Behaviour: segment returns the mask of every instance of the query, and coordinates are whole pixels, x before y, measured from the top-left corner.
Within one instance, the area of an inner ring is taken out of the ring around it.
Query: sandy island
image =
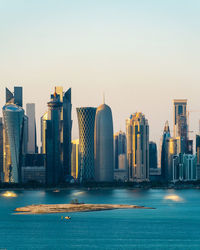
[[[133,205],[124,205],[104,204],[41,204],[39,205],[31,205],[23,207],[16,208],[15,211],[19,213],[16,214],[41,214],[56,213],[60,213],[71,212],[69,213],[77,212],[81,212],[100,211],[106,210],[121,209],[153,209],[155,208],[141,206]]]

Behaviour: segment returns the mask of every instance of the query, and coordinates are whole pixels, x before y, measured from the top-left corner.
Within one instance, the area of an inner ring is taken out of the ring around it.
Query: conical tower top
[[[170,132],[169,124],[167,120],[165,123],[164,132]]]

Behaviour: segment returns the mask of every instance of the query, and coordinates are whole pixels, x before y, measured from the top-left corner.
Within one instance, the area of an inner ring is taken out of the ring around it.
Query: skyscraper
[[[24,110],[20,107],[14,104],[10,104],[8,103],[3,107],[4,129],[4,182],[9,182],[18,183],[20,182],[21,162],[22,147],[23,139],[23,134],[24,114]]]
[[[77,112],[79,128],[79,140],[80,160],[80,181],[93,181],[95,177],[94,164],[94,130],[95,122],[96,108],[90,107],[80,107],[82,108],[77,108]]]
[[[167,150],[166,140],[171,137],[170,135],[170,131],[168,121],[166,121],[164,128],[163,134],[161,138],[160,147],[160,161],[161,175],[163,180],[166,179],[167,171],[166,158],[167,160],[167,152],[168,148]]]
[[[134,114],[126,121],[127,135],[127,153],[128,157],[129,175],[129,180],[132,181],[142,181],[149,180],[149,127],[148,122],[144,115],[143,114],[139,112],[138,114],[138,112]],[[132,141],[132,144],[130,144],[130,141]]]
[[[188,134],[187,117],[187,100],[185,99],[175,99],[174,101],[173,99],[174,109],[174,137],[183,137],[186,143],[188,138]]]
[[[151,141],[150,143],[149,141],[149,167],[152,168],[157,168],[157,147],[156,143],[155,143]]]
[[[36,129],[35,112],[35,104],[33,103],[27,103],[26,106],[26,112],[28,119],[28,148],[27,150],[29,154],[32,154],[37,153],[37,144],[36,137],[37,139],[36,133]]]
[[[46,154],[46,122],[48,119],[48,112],[44,112],[46,113],[40,118],[41,126],[41,152],[42,154]]]
[[[124,132],[120,131],[114,134],[114,168],[117,169],[119,168],[119,159],[118,159],[121,154],[126,154],[126,134]]]
[[[72,151],[71,144],[71,137],[72,125],[71,112],[72,108],[71,99],[71,88],[70,88],[64,93],[63,100],[63,165],[64,175],[65,177],[70,176],[71,176],[71,149]]]
[[[51,95],[51,99],[48,103],[48,119],[46,122],[46,183],[51,185],[55,185],[58,184],[63,181],[63,168],[61,158],[61,121],[60,123],[61,115],[61,110],[62,104],[60,101],[60,96],[56,94],[56,89],[53,95]]]
[[[3,182],[3,121],[1,116],[0,121],[0,182]]]
[[[113,154],[113,125],[112,112],[109,106],[105,104],[102,104],[97,108],[95,122],[95,137],[94,135],[95,144],[94,142],[95,150],[94,154],[95,160],[95,180],[99,182],[109,182],[113,181],[114,168],[113,159],[114,161]]]
[[[72,151],[71,144],[71,137],[72,125],[71,112],[72,108],[71,99],[71,88],[69,88],[64,94],[63,89],[64,88],[60,86],[56,86],[55,88],[57,96],[59,96],[60,100],[61,104],[62,103],[60,115],[60,139],[61,149],[60,153],[61,157],[61,161],[63,166],[63,180],[66,180],[70,175],[71,177],[71,149]],[[46,121],[49,120],[50,114],[51,113],[47,112],[41,117],[41,142],[42,144],[41,151],[44,155],[46,152],[46,138],[45,133],[46,125]]]

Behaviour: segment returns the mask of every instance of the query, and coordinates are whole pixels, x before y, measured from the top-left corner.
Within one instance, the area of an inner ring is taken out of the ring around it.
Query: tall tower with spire
[[[166,143],[167,139],[171,137],[170,134],[170,130],[168,121],[166,121],[165,124],[162,137],[161,136],[160,149],[160,164],[159,164],[161,168],[161,175],[163,180],[166,179],[167,167],[166,161],[167,159],[166,160],[167,154],[167,147]]]
[[[113,164],[114,159],[113,152],[114,154],[113,145],[113,124],[112,113],[111,108],[107,105],[105,103],[105,98],[104,96],[103,101],[104,103],[97,108],[95,122],[94,146],[95,170],[95,180],[99,182],[112,182],[113,180],[114,168],[114,162]]]

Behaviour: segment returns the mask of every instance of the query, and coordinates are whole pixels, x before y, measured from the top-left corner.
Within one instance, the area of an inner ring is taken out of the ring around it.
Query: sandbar
[[[19,214],[40,214],[59,213],[67,213],[82,212],[101,211],[105,210],[122,209],[153,209],[155,208],[141,206],[135,205],[126,205],[118,204],[120,205],[112,204],[40,204],[38,205],[31,205],[23,207],[16,208],[15,211]]]

